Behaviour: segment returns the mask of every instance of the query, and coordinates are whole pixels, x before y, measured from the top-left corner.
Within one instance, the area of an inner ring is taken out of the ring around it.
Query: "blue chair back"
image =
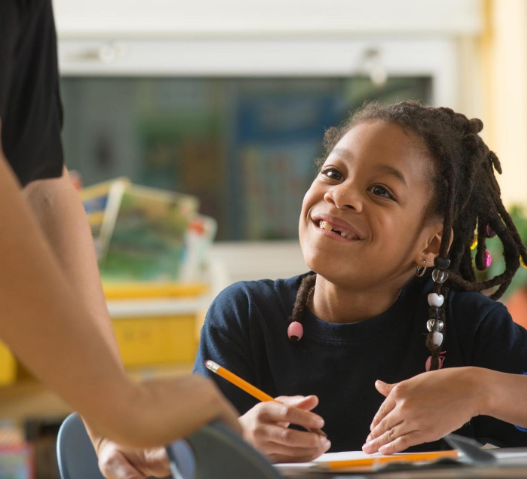
[[[166,447],[170,462],[172,472],[174,479],[282,479],[282,477],[269,461],[229,428],[220,422],[212,422],[183,440],[176,441]]]
[[[184,440],[175,441],[166,448],[169,458],[174,479],[282,479],[282,477],[269,461],[224,424],[217,422],[213,422],[192,434]],[[97,456],[80,416],[75,413],[67,417],[60,428],[57,441],[57,457],[61,479],[104,479],[99,469]]]
[[[104,479],[99,469],[97,456],[88,435],[83,422],[78,414],[74,413],[67,417],[60,427],[57,442],[57,458],[61,479]]]

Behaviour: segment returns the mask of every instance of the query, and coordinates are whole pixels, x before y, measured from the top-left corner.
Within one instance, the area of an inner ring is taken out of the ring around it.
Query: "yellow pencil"
[[[372,467],[392,463],[417,462],[432,461],[444,458],[458,459],[458,452],[454,450],[449,451],[442,451],[419,453],[397,455],[366,458],[362,459],[356,459],[336,461],[332,461],[325,463],[321,463],[317,464],[317,469],[332,470],[336,470],[345,468],[366,467],[370,466]]]
[[[278,402],[272,397],[249,383],[211,360],[207,360],[205,363],[206,368],[220,376],[262,402]],[[320,429],[309,429],[309,431],[325,437],[328,436]]]

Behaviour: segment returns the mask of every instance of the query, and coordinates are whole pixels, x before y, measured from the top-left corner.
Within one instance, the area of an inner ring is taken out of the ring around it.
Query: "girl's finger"
[[[329,449],[330,445],[329,441],[327,441],[327,445],[323,447],[310,448],[290,447],[275,443],[268,443],[265,447],[265,452],[268,457],[270,457],[273,462],[308,462],[313,460],[323,454]]]
[[[375,385],[376,389],[383,395],[386,397],[390,394],[391,390],[397,385],[395,384],[389,384],[384,382],[380,380],[376,380]]]
[[[318,397],[313,395],[309,396],[281,396],[274,399],[281,403],[289,406],[293,406],[307,411],[314,409],[319,403]]]
[[[398,424],[394,426],[387,431],[383,434],[376,438],[369,440],[363,447],[363,451],[369,454],[372,454],[378,452],[380,448],[394,441],[398,438],[415,431],[415,429],[407,422],[403,421]]]
[[[327,448],[328,450],[330,444],[328,438],[309,432],[305,432],[287,428],[278,427],[270,424],[266,429],[266,435],[265,440],[292,448]]]
[[[289,447],[279,444],[274,443],[272,444],[267,444],[265,450],[268,455],[272,454],[277,455],[293,457],[304,457],[308,456],[317,457],[326,452],[326,449],[321,447],[313,448],[295,448]]]
[[[387,415],[395,408],[396,404],[395,400],[389,395],[383,402],[380,407],[378,411],[374,417],[372,422],[370,426],[370,431],[373,431],[377,426],[384,418]]]
[[[261,403],[262,405],[259,415],[260,421],[268,423],[277,423],[282,422],[301,426],[307,429],[320,428],[324,427],[324,422],[322,418],[314,413],[297,408],[298,407],[289,406],[275,402],[268,402],[266,403]]]
[[[400,436],[393,441],[383,446],[379,449],[379,453],[387,455],[392,454],[403,451],[410,447],[420,444],[424,443],[424,436],[422,431],[413,431],[409,433]]]
[[[384,417],[374,428],[370,433],[366,440],[368,442],[383,435],[384,434],[395,426],[402,422],[406,418],[400,413],[400,409],[397,408],[393,409],[387,414]]]

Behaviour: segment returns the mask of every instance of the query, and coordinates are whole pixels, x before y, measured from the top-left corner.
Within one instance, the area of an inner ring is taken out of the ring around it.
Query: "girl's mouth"
[[[322,231],[319,231],[327,236],[342,240],[343,239],[347,241],[353,241],[360,240],[359,236],[351,230],[347,230],[339,226],[332,225],[330,222],[323,220],[314,221],[316,228]]]

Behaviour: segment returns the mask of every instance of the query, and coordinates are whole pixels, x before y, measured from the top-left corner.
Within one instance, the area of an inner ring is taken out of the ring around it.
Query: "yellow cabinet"
[[[6,346],[0,342],[0,386],[4,386],[12,384],[16,380],[16,376],[17,368],[16,361]]]
[[[202,284],[187,284],[166,283],[160,284],[104,285],[116,338],[125,367],[138,368],[143,366],[166,365],[183,366],[190,369],[194,363],[199,341],[199,331],[202,324],[203,314],[210,299],[206,294],[208,287]],[[0,386],[12,385],[17,379],[17,362],[5,345],[0,342]]]
[[[113,320],[114,330],[124,365],[128,367],[170,363],[175,364],[192,364],[196,355],[198,344],[195,327],[196,315],[188,316],[178,316],[119,318]]]

